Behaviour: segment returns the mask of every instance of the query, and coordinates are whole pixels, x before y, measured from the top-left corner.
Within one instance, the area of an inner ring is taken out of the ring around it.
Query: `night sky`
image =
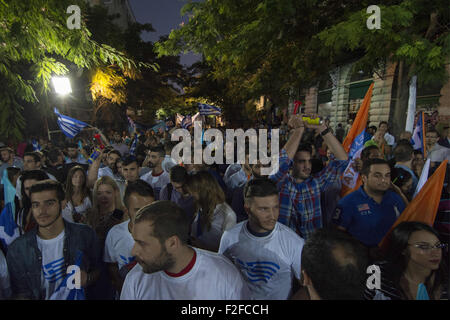
[[[129,0],[131,6],[136,19],[140,23],[151,23],[156,32],[143,33],[142,37],[144,41],[150,41],[154,42],[158,41],[160,36],[168,35],[172,29],[177,29],[182,22],[188,23],[188,19],[186,16],[182,17],[180,13],[181,9],[187,2],[186,0]],[[181,64],[190,65],[194,62],[200,59],[200,56],[191,54],[181,56]]]

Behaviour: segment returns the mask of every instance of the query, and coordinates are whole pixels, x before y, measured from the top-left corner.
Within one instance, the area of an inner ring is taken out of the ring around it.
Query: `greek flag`
[[[2,180],[4,187],[4,197],[5,205],[0,215],[0,240],[2,243],[4,248],[7,248],[14,240],[20,236],[19,229],[15,221],[15,205],[14,200],[16,191],[11,183],[8,178],[7,170],[3,170],[3,176]]]
[[[192,127],[192,117],[189,115],[184,117],[181,123],[181,127],[185,129],[188,129],[191,125]]]
[[[421,112],[418,119],[412,136],[411,141],[415,150],[420,149],[423,155],[425,156],[424,149],[425,144],[424,140],[425,138],[423,112]]]
[[[131,145],[130,150],[130,155],[135,156],[136,154],[137,143],[138,137],[136,133],[134,136],[134,139]]]
[[[60,128],[65,135],[70,138],[73,138],[85,127],[89,125],[83,122],[60,114],[56,108],[55,107],[54,112],[58,117],[57,121]]]
[[[199,109],[200,115],[221,115],[222,111],[221,108],[214,106],[206,104],[199,103],[198,105]]]
[[[41,149],[41,147],[37,141],[33,139],[32,141],[33,151],[40,151]]]
[[[69,272],[59,286],[51,296],[48,300],[85,300],[85,295],[83,288],[76,289],[72,283],[68,286],[67,283],[72,281],[73,277],[74,277],[76,272],[79,272],[83,254],[82,252],[78,250],[75,263],[76,268],[73,269],[69,275]]]

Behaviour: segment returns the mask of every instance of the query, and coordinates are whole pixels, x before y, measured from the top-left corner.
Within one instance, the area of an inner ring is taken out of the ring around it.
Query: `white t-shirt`
[[[89,198],[90,197],[85,197],[80,205],[75,207],[75,211],[73,208],[73,204],[69,201],[66,206],[62,211],[62,215],[65,220],[69,222],[74,223],[73,217],[73,213],[77,212],[78,213],[86,217],[86,213],[88,209],[92,208],[92,204]]]
[[[105,244],[105,248],[103,261],[109,263],[117,263],[119,270],[124,266],[134,261],[134,257],[131,255],[131,251],[134,245],[134,240],[131,234],[128,229],[128,225],[131,220],[127,220],[123,222],[112,227],[108,233],[106,239]]]
[[[229,229],[236,225],[237,220],[235,212],[232,209],[226,202],[217,205],[214,211],[213,218],[210,230],[203,230],[200,224],[199,218],[199,214],[197,214],[192,224],[191,231],[191,235],[195,238],[200,242],[205,244],[209,248],[219,247],[221,238],[224,231]]]
[[[9,299],[11,296],[10,281],[9,274],[5,257],[2,251],[0,249],[0,300],[7,299]]]
[[[253,299],[260,300],[285,300],[289,298],[291,294],[293,277],[300,279],[301,265],[301,252],[305,241],[289,228],[282,224],[277,222],[274,229],[269,235],[262,237],[258,237],[251,234],[248,229],[246,219],[224,233],[221,240],[219,251],[231,260],[240,271],[247,282]]]
[[[38,247],[42,255],[42,270],[43,272],[41,277],[42,285],[46,291],[46,299],[47,301],[60,285],[65,275],[64,265],[65,263],[63,253],[64,240],[65,232],[63,231],[56,237],[48,240],[42,239],[36,235]]]
[[[138,264],[128,273],[124,283],[120,298],[122,300],[245,300],[249,299],[249,293],[248,288],[240,273],[232,263],[228,259],[221,255],[209,251],[193,248],[196,252],[196,260],[194,265],[189,272],[179,277],[172,277],[161,271],[150,274],[146,274],[142,271],[142,267]]]
[[[178,164],[168,155],[166,155],[161,165],[164,171],[168,172],[169,173],[171,168]]]
[[[170,177],[168,172],[164,171],[160,174],[157,176],[153,176],[152,173],[153,169],[151,171],[140,177],[142,178],[139,179],[143,180],[149,184],[153,189],[155,200],[159,200],[159,197],[161,189],[170,182]]]

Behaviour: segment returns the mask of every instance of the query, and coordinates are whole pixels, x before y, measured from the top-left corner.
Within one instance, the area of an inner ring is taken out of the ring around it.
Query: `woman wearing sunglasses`
[[[380,287],[372,289],[367,289],[365,295],[366,299],[381,300],[433,300],[448,299],[448,286],[449,280],[448,276],[449,270],[446,262],[443,258],[443,252],[447,249],[447,245],[441,242],[438,237],[438,233],[431,227],[421,222],[402,222],[392,232],[389,238],[386,253],[386,261],[379,263],[381,280]]]

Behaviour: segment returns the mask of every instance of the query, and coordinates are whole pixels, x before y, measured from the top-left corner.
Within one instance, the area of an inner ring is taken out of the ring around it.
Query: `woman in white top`
[[[206,171],[200,171],[190,176],[185,185],[187,192],[194,198],[197,212],[191,226],[192,245],[200,248],[217,252],[219,247],[222,234],[236,224],[236,214],[225,201],[225,195],[222,189],[213,176]]]
[[[87,186],[87,178],[86,174],[84,170],[81,166],[74,166],[69,170],[66,182],[66,205],[62,212],[63,218],[70,222],[81,223],[86,223],[86,211],[92,208],[91,195],[89,188]]]

